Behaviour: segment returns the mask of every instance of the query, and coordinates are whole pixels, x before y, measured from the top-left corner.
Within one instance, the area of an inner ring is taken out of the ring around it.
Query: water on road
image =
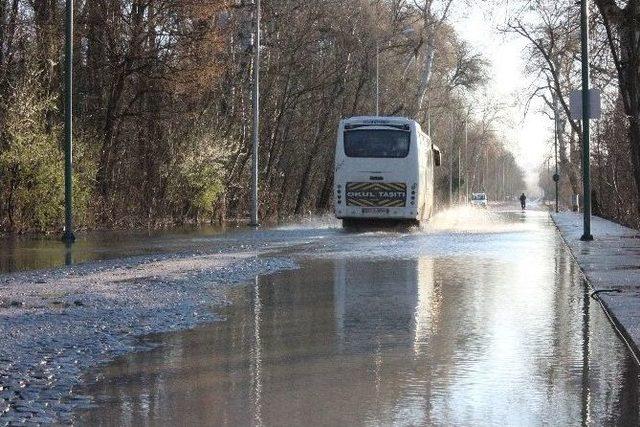
[[[426,229],[348,232],[333,228],[293,227],[255,234],[255,238],[296,237],[296,243],[281,250],[299,261],[302,269],[256,278],[255,283],[233,291],[234,304],[222,310],[227,320],[194,330],[147,338],[162,343],[156,350],[126,356],[92,374],[83,392],[95,397],[96,407],[79,413],[79,423],[102,425],[441,425],[471,426],[492,425],[640,425],[638,370],[596,302],[591,299],[577,267],[544,212],[483,212],[461,209],[440,214]]]

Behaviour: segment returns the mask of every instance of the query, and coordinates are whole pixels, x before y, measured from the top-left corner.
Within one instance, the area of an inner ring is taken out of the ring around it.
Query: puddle
[[[232,295],[235,304],[221,311],[227,321],[185,332],[149,337],[162,345],[153,351],[126,356],[92,374],[87,385],[77,391],[94,397],[96,407],[78,413],[78,423],[94,425],[455,425],[640,425],[638,370],[596,302],[591,301],[576,264],[542,216],[525,217],[526,238],[492,234],[456,237],[454,232],[439,237],[425,233],[397,235],[336,236],[303,253],[302,268],[260,278]],[[403,242],[413,250],[394,252]]]

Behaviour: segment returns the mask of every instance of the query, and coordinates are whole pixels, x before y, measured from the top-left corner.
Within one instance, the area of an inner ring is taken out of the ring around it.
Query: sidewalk
[[[571,212],[564,212],[551,215],[560,233],[568,245],[594,291],[594,297],[598,299],[609,316],[635,355],[636,359],[640,359],[640,232],[597,217],[592,218],[592,233],[595,240],[591,242],[579,241],[582,235],[583,215]]]

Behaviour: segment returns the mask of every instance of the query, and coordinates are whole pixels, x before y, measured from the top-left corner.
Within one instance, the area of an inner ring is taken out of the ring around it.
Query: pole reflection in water
[[[434,315],[439,312],[441,300],[441,293],[438,285],[435,281],[434,274],[434,260],[429,258],[419,258],[417,268],[417,298],[414,316],[415,326],[414,352],[419,355],[425,352],[421,348],[421,344],[427,342],[429,336],[437,332],[437,321],[438,317]]]
[[[80,422],[101,425],[179,424],[218,425],[526,425],[638,425],[638,372],[598,306],[589,307],[589,294],[573,261],[553,232],[542,229],[523,237],[504,233],[474,236],[464,241],[466,248],[457,254],[440,255],[439,248],[412,258],[331,257],[302,259],[302,269],[259,278],[252,286],[234,292],[234,304],[225,310],[226,321],[192,331],[160,336],[163,346],[151,352],[127,356],[101,370],[102,379],[83,391],[97,397],[97,407],[81,414]],[[445,245],[459,244],[447,236]]]
[[[587,426],[591,425],[592,421],[590,418],[590,408],[591,400],[589,378],[590,366],[589,368],[590,359],[589,330],[590,308],[590,297],[588,285],[585,281],[583,285],[584,290],[583,295],[583,318],[582,327],[583,331],[582,344],[583,371],[582,378],[582,425]]]
[[[89,261],[110,259],[142,255],[157,255],[163,253],[172,253],[188,251],[205,250],[215,243],[217,250],[225,245],[223,239],[229,238],[232,233],[222,235],[224,228],[216,227],[202,227],[198,229],[179,229],[166,231],[148,232],[91,232],[78,235],[74,245],[75,249],[73,255],[72,263],[80,263]],[[10,236],[0,237],[0,273],[54,268],[69,265],[69,249],[64,243],[57,239],[50,239],[31,236]]]
[[[65,242],[65,266],[69,266],[73,265],[73,243],[71,242]]]
[[[254,347],[252,353],[251,373],[252,377],[252,387],[254,395],[253,402],[254,425],[259,426],[263,426],[261,414],[262,376],[262,345],[260,336],[261,314],[261,304],[259,278],[256,276],[254,284],[254,299],[253,304],[254,326]]]

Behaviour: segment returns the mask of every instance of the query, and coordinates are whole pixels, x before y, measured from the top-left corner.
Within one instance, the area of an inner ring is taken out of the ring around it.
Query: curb
[[[572,248],[561,231],[551,212],[549,212],[549,216],[555,227],[558,234],[562,240],[564,245],[568,250],[579,269],[585,284],[589,287],[590,292],[590,297],[599,303],[606,316],[617,335],[623,342],[629,350],[637,366],[640,367],[640,349],[637,344],[630,335],[627,330],[619,321],[617,317],[609,307],[606,302],[602,300],[598,294],[598,292],[602,292],[604,290],[596,290],[592,285],[583,268],[580,264]]]
[[[597,294],[592,293],[591,297],[599,303],[608,319],[612,325],[617,334],[626,345],[638,366],[640,367],[640,350],[635,342],[621,323],[617,319],[617,318],[609,308],[606,302],[601,299]],[[586,283],[592,288],[587,278],[585,278]]]

